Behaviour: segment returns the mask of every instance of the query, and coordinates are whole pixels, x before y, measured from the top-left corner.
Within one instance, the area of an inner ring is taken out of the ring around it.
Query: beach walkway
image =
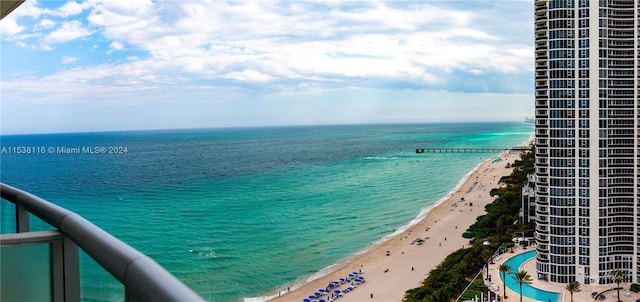
[[[417,148],[415,153],[497,153],[507,151],[529,151],[533,148],[530,146],[517,146],[510,148],[451,148]]]

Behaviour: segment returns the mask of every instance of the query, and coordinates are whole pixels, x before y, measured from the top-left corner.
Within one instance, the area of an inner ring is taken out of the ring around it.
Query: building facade
[[[521,196],[521,209],[519,215],[519,223],[526,224],[535,223],[535,217],[536,219],[535,210],[536,209],[535,192],[533,186],[530,184],[535,183],[533,175],[529,175],[527,183],[523,186]]]
[[[628,282],[640,282],[640,268],[639,157],[639,130],[640,105],[638,101],[639,88],[640,0],[535,0],[535,93],[536,115],[536,211],[537,273],[552,282],[565,283],[576,281],[585,284],[600,284],[611,283],[610,272],[616,269],[624,270]]]

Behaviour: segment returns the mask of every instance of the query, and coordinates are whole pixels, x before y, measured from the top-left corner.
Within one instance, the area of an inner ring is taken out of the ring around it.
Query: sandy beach
[[[343,295],[337,301],[401,301],[406,291],[419,286],[430,271],[445,259],[447,255],[469,244],[469,240],[462,237],[462,233],[476,220],[477,216],[485,213],[484,206],[494,200],[489,193],[491,189],[499,186],[498,182],[501,177],[511,173],[511,168],[507,168],[507,163],[511,163],[520,158],[520,151],[506,151],[500,155],[501,160],[497,161],[493,159],[484,162],[474,170],[458,190],[447,199],[431,210],[423,220],[387,241],[354,258],[332,273],[305,284],[298,288],[282,288],[271,301],[301,301],[321,288],[325,288],[329,282],[343,278],[352,272],[362,270],[366,282],[359,285],[352,291]],[[417,238],[425,239],[423,244],[415,244]],[[351,284],[340,284],[340,289],[344,289]],[[317,298],[328,301],[328,295]]]

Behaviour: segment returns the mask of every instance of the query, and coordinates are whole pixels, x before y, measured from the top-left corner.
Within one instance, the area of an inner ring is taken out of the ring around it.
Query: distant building
[[[629,281],[640,282],[640,208],[640,180],[639,119],[640,59],[639,0],[565,0],[559,1],[535,0],[535,61],[536,209],[537,273],[548,277],[549,281],[563,283],[576,281],[586,284],[612,283],[609,277],[612,270],[623,269]]]

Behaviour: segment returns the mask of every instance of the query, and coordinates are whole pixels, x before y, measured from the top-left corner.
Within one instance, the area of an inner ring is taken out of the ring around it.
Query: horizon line
[[[122,129],[100,130],[87,130],[85,131],[79,130],[44,132],[29,132],[5,133],[0,130],[0,137],[11,136],[34,135],[76,134],[120,133],[135,132],[152,132],[175,131],[202,130],[258,129],[275,128],[316,127],[347,126],[373,126],[378,125],[382,126],[387,125],[419,125],[442,124],[467,124],[476,123],[480,124],[495,123],[526,123],[525,120],[518,121],[514,120],[495,121],[479,120],[472,120],[468,121],[440,121],[418,122],[391,122],[337,123],[315,124],[282,124],[260,125],[213,126],[195,127],[156,128],[136,129]]]

